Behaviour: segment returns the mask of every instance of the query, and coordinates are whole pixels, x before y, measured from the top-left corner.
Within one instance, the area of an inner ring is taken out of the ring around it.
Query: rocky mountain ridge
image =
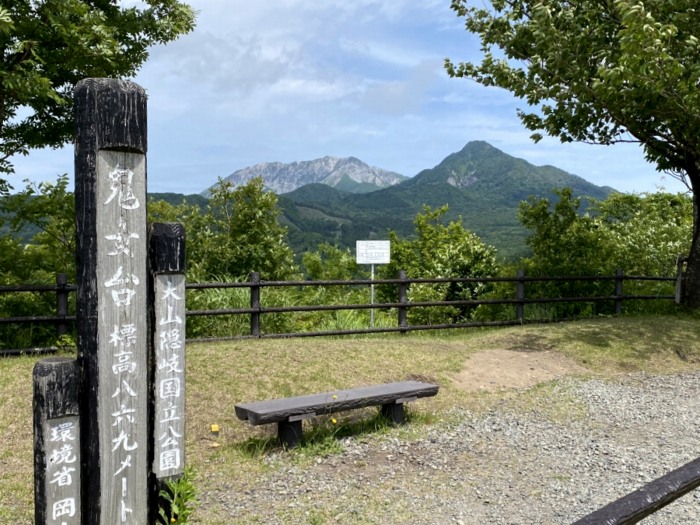
[[[267,162],[258,164],[238,170],[228,176],[224,180],[236,186],[244,185],[255,177],[262,177],[266,187],[275,193],[282,194],[291,192],[305,185],[318,183],[326,185],[342,191],[353,193],[366,193],[388,187],[404,181],[407,177],[394,172],[371,166],[354,157],[341,158],[329,156],[313,160],[288,163],[276,162]]]

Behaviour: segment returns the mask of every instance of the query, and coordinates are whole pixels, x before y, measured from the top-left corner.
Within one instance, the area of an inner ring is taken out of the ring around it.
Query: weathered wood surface
[[[434,396],[438,393],[439,385],[412,381],[369,386],[310,395],[240,404],[235,404],[235,412],[239,419],[248,421],[254,425],[259,425],[284,421],[292,417],[313,414],[319,415],[366,407],[393,403],[406,398],[418,398]]]
[[[34,366],[33,377],[34,448],[35,525],[44,525],[56,523],[68,525],[80,525],[81,521],[80,431],[79,414],[79,372],[76,360],[67,358],[49,358],[39,362]]]
[[[179,476],[184,472],[185,458],[185,261],[185,229],[180,223],[153,223],[149,229],[149,256],[152,285],[152,296],[149,302],[152,306],[153,340],[153,369],[152,396],[153,416],[151,436],[154,447],[151,470],[158,480]]]
[[[179,223],[151,223],[149,226],[149,257],[151,272],[156,275],[161,274],[174,274],[179,273],[184,274],[186,271],[186,248],[185,241],[186,235],[184,226]]]
[[[77,264],[77,301],[78,357],[82,380],[80,409],[83,449],[83,521],[92,525],[141,525],[147,522],[148,470],[148,318],[147,314],[146,149],[146,92],[134,83],[109,79],[85,79],[75,87],[76,144],[75,153]]]
[[[696,488],[700,487],[700,457],[675,470],[653,481],[641,488],[576,521],[571,525],[629,525],[637,523]]]

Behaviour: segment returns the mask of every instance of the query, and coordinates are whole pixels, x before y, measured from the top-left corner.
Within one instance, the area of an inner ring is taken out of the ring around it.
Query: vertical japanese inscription
[[[79,418],[75,416],[55,419],[44,421],[44,433],[46,456],[46,508],[45,515],[47,524],[54,525],[77,525],[81,524],[80,475],[80,439]]]
[[[97,248],[98,330],[97,350],[99,362],[98,420],[102,467],[100,475],[101,523],[141,525],[147,521],[147,467],[148,430],[147,426],[148,378],[147,280],[146,195],[145,155],[100,149],[97,159],[96,203],[97,207],[96,244]]]
[[[155,276],[154,290],[155,330],[154,344],[155,348],[155,406],[154,455],[153,470],[157,478],[161,479],[183,473],[184,467],[185,409],[185,274],[161,274]]]
[[[79,370],[76,360],[63,357],[53,357],[36,362],[33,372],[33,397],[35,500],[35,524],[40,525],[80,525],[82,517],[81,480],[81,443],[79,409]]]

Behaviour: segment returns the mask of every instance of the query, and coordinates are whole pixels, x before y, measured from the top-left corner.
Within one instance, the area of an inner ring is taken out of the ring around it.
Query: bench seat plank
[[[308,414],[315,414],[319,415],[371,406],[395,403],[399,400],[405,401],[411,398],[417,398],[433,396],[438,393],[439,385],[414,381],[399,382],[363,387],[295,397],[239,404],[235,404],[235,412],[239,419],[248,421],[253,425],[259,425],[278,422],[289,421],[290,417],[302,416]]]

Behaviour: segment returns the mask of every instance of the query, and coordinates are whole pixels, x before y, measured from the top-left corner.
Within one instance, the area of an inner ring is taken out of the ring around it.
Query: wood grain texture
[[[81,521],[80,435],[79,416],[79,374],[76,360],[67,358],[49,358],[36,363],[33,371],[34,457],[35,525],[44,525],[59,523],[67,525],[79,525]]]
[[[149,227],[149,259],[152,292],[148,302],[153,329],[152,347],[153,363],[151,390],[152,419],[150,423],[153,446],[153,453],[150,459],[151,469],[160,487],[160,481],[182,475],[185,467],[185,400],[186,392],[185,369],[185,333],[186,329],[185,284],[185,227],[178,223],[151,223]]]
[[[394,403],[397,399],[413,397],[419,398],[433,396],[438,393],[439,385],[412,381],[401,382],[369,386],[346,390],[333,391],[324,393],[248,403],[236,404],[235,411],[238,418],[242,420],[247,420],[253,425],[259,425],[284,421],[291,417],[312,413],[320,415],[372,406]]]
[[[77,85],[74,92],[76,129],[75,164],[78,359],[82,377],[80,414],[83,461],[83,521],[91,525],[142,524],[147,522],[147,390],[148,336],[146,306],[146,172],[147,126],[146,119],[147,99],[145,91],[134,83],[110,79],[86,79]]]
[[[684,495],[700,486],[700,457],[675,470],[653,481],[639,489],[578,520],[573,525],[630,525],[639,522]]]

